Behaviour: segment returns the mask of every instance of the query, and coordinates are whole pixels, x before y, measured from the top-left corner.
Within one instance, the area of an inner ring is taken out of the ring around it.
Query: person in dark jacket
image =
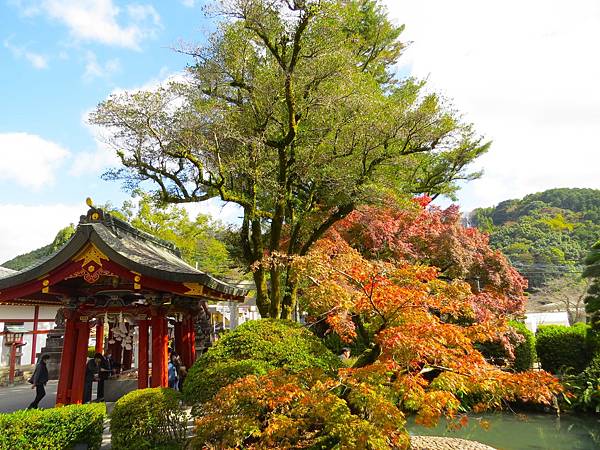
[[[112,353],[109,349],[107,351],[102,359],[100,366],[100,370],[99,377],[97,393],[97,400],[104,400],[104,383],[112,374],[114,370],[114,362],[112,357]]]
[[[98,375],[99,375],[103,358],[102,354],[96,353],[93,359],[89,360],[86,365],[85,378],[84,392],[83,399],[83,403],[87,403],[91,401],[92,393],[92,385],[93,381],[98,379]]]
[[[45,386],[49,378],[47,366],[47,362],[50,358],[50,356],[46,354],[41,356],[40,360],[36,366],[34,373],[30,381],[32,385],[32,389],[36,388],[36,396],[34,400],[28,407],[28,409],[37,409],[39,404],[42,399],[46,395]]]

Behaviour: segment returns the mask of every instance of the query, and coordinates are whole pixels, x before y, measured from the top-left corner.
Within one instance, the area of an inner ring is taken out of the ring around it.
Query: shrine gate
[[[207,300],[226,301],[243,301],[247,291],[230,285],[192,267],[182,260],[178,251],[172,244],[162,241],[95,207],[91,207],[85,216],[81,216],[76,232],[66,244],[54,254],[31,267],[0,279],[0,305],[18,300],[21,304],[44,305],[61,305],[65,328],[56,403],[61,404],[82,403],[90,330],[96,328],[96,352],[102,352],[106,343],[112,351],[113,357],[126,370],[132,366],[133,350],[137,345],[137,364],[138,388],[168,386],[167,372],[169,339],[168,322],[174,323],[171,336],[175,350],[181,357],[183,365],[189,368],[195,360],[195,331],[197,318],[208,316]]]

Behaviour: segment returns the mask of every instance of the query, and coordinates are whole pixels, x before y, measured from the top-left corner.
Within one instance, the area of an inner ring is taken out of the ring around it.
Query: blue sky
[[[201,43],[215,24],[204,16],[199,0],[0,0],[0,262],[48,243],[62,226],[75,221],[86,209],[84,199],[90,195],[98,204],[109,202],[118,205],[126,198],[118,183],[101,181],[100,174],[115,164],[114,153],[102,143],[96,130],[85,124],[85,115],[113,91],[151,87],[182,71],[190,59],[171,50],[181,42]],[[459,194],[459,204],[466,211],[553,187],[599,187],[600,150],[596,133],[600,122],[600,59],[595,57],[600,39],[600,3],[596,0],[541,0],[489,2],[478,0],[383,0],[393,21],[405,24],[404,41],[411,42],[398,67],[399,72],[427,79],[429,88],[449,98],[482,135],[494,141],[491,151],[476,162],[473,169],[484,169],[484,177],[465,186]],[[212,203],[193,206],[190,211],[211,213],[224,220],[237,217],[236,210]]]
[[[109,1],[0,1],[0,134],[28,134],[55,144],[69,153],[63,156],[31,155],[35,166],[44,161],[49,165],[44,176],[44,167],[16,167],[12,169],[22,173],[31,170],[30,176],[44,179],[53,168],[57,169],[51,182],[38,184],[16,180],[0,168],[0,203],[15,203],[29,205],[52,202],[73,203],[92,195],[97,202],[112,201],[117,204],[124,196],[117,184],[99,180],[98,145],[89,127],[84,124],[85,114],[114,90],[138,87],[183,69],[189,59],[171,50],[181,41],[196,42],[201,40],[210,26],[199,5],[189,1],[165,1],[145,4]],[[19,152],[23,149],[2,146],[0,155],[6,162],[7,152]],[[8,141],[15,144],[23,142],[26,136]],[[88,158],[96,154],[96,164],[90,164]],[[18,160],[26,164],[28,158]]]

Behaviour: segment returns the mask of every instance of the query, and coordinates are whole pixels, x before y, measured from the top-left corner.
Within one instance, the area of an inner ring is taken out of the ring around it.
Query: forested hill
[[[49,244],[22,255],[17,256],[14,258],[1,264],[4,267],[15,270],[21,270],[52,254],[65,244],[75,231],[74,225],[70,223],[70,225],[60,230],[57,234],[53,242]]]
[[[561,188],[528,195],[522,199],[506,200],[493,207],[476,209],[469,216],[471,224],[489,233],[491,245],[506,254],[514,265],[528,278],[532,287],[539,287],[547,279],[560,275],[566,271],[577,272],[582,261],[592,245],[600,238],[600,190],[573,188]]]

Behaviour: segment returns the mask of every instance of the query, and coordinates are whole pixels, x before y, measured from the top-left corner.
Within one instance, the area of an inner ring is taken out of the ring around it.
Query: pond
[[[457,431],[447,430],[446,423],[442,421],[434,429],[415,425],[413,418],[408,420],[407,427],[411,435],[428,435],[452,437],[474,440],[491,446],[500,450],[596,450],[600,449],[600,416],[586,416],[564,415],[560,418],[553,415],[536,413],[526,414],[489,413],[471,416],[468,424],[463,428]],[[489,426],[486,430],[484,425],[488,422]]]

